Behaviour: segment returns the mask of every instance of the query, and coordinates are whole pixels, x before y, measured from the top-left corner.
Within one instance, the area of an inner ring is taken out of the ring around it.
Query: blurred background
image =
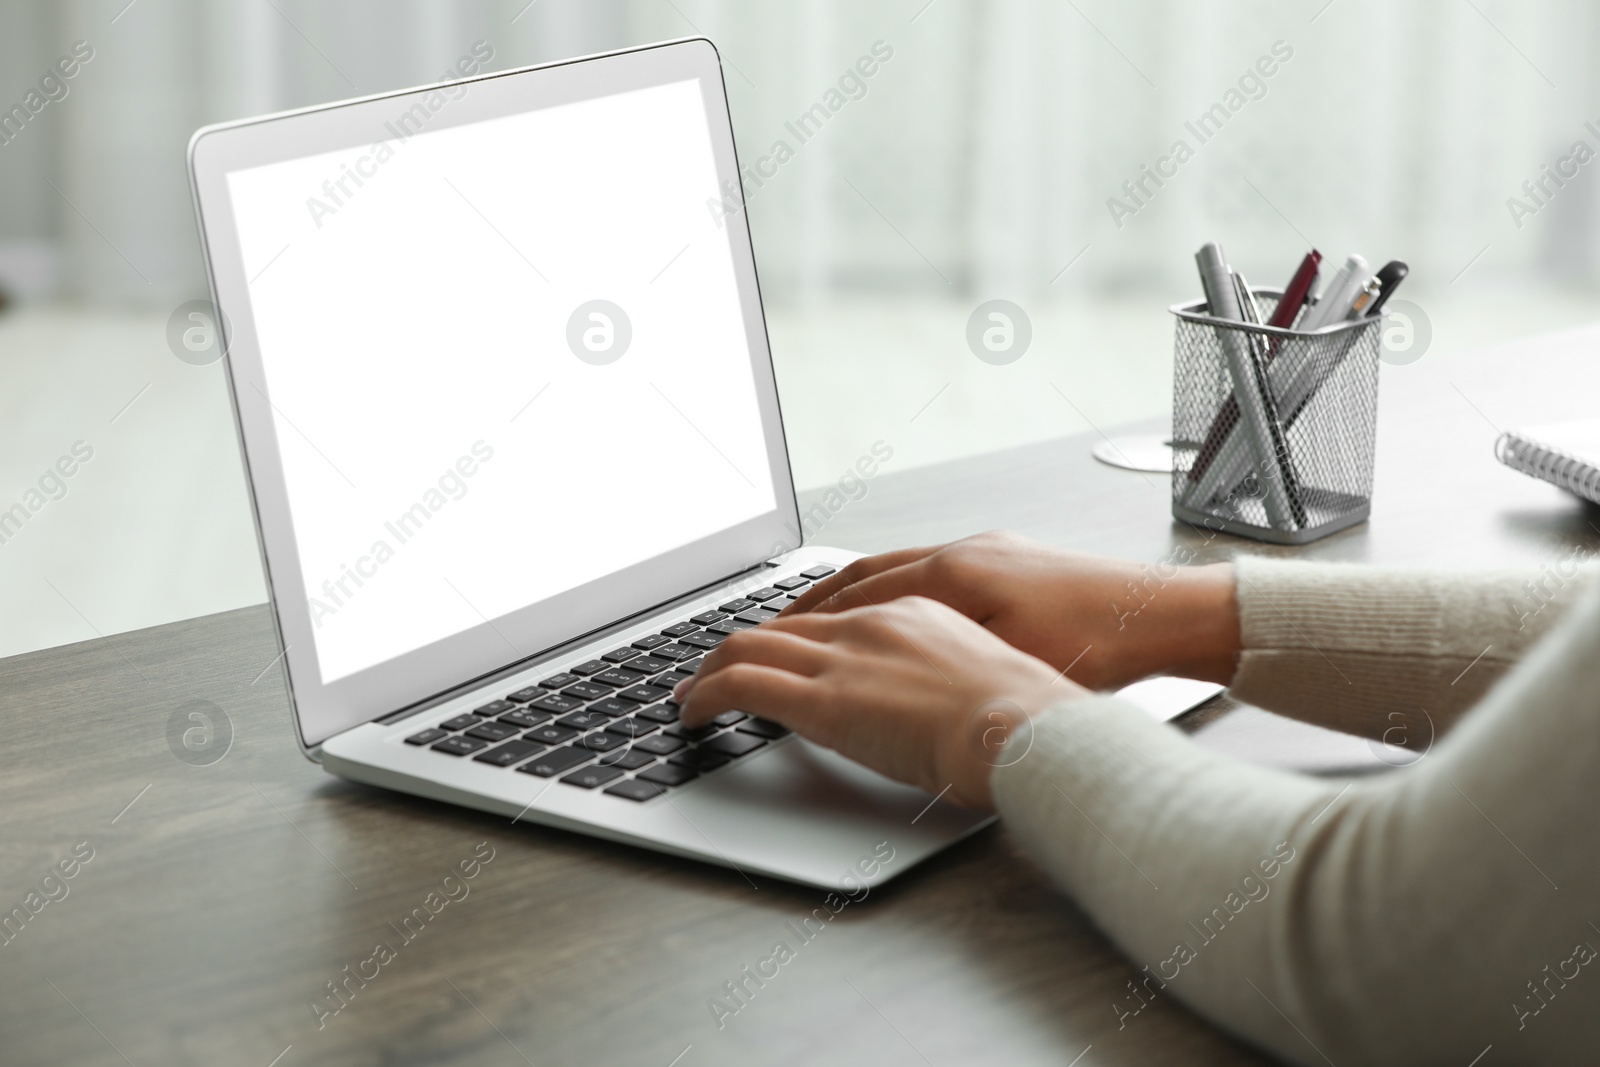
[[[794,153],[745,188],[798,485],[824,486],[881,439],[895,450],[887,471],[1165,416],[1170,406],[1171,303],[1195,297],[1193,250],[1214,239],[1256,284],[1282,284],[1312,244],[1337,265],[1348,252],[1409,261],[1423,359],[1448,360],[1455,351],[1600,318],[1600,163],[1600,10],[1590,3],[1495,0],[1216,2],[1160,0],[318,0],[4,0],[0,27],[0,512],[19,502],[54,461],[84,441],[94,458],[20,529],[0,531],[0,656],[260,602],[265,598],[222,371],[177,360],[166,342],[169,315],[205,290],[185,168],[186,139],[202,124],[432,82],[482,41],[496,70],[698,33],[719,44],[742,161],[750,165],[784,141]],[[994,297],[1020,304],[1033,324],[1030,349],[1006,367],[979,362],[964,341],[968,315]],[[830,118],[802,144],[787,125],[821,102]],[[874,47],[891,55],[869,80],[840,81]]]

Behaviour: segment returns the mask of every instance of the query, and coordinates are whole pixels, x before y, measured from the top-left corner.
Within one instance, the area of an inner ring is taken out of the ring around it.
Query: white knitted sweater
[[[1600,1060],[1600,844],[1600,585],[1589,572],[1458,574],[1244,559],[1236,563],[1244,651],[1231,690],[1242,701],[1321,725],[1426,749],[1430,728],[1443,738],[1406,769],[1353,781],[1318,779],[1249,766],[1208,751],[1109,695],[1065,703],[1040,716],[1026,757],[994,774],[996,804],[1011,830],[1127,954],[1139,975],[1140,992],[1117,991],[1129,1015],[1157,996],[1170,996],[1291,1063],[1467,1065],[1493,1044],[1492,1063],[1576,1063]]]

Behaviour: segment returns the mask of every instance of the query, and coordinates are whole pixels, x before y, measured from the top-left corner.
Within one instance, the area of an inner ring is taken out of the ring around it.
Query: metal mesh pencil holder
[[[1371,511],[1382,316],[1343,322],[1311,333],[1212,318],[1204,301],[1171,306],[1175,317],[1172,512],[1179,521],[1273,543],[1304,544],[1365,520]],[[1283,293],[1271,289],[1252,290],[1267,319]],[[1241,373],[1255,386],[1244,411],[1234,389]]]

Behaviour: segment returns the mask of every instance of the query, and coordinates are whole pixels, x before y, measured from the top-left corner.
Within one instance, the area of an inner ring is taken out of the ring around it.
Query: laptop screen
[[[236,392],[258,391],[270,402],[299,569],[324,686],[775,511],[777,498],[728,232],[713,205],[723,204],[701,85],[692,78],[480,121],[428,128],[455,98],[407,99],[381,142],[228,172],[226,179],[260,355],[261,382],[235,380]],[[527,651],[507,640],[505,662]]]

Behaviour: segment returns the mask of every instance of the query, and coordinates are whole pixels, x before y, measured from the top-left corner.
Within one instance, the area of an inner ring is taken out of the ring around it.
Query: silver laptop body
[[[709,40],[689,39],[519,70],[479,75],[484,50],[475,45],[446,83],[201,129],[190,142],[190,170],[212,293],[228,343],[226,368],[301,751],[341,777],[821,888],[875,884],[895,876],[989,821],[756,720],[728,721],[709,737],[680,736],[664,691],[723,630],[759,622],[816,576],[852,560],[854,553],[804,544],[790,471],[718,55]],[[862,477],[882,459],[863,447]]]

